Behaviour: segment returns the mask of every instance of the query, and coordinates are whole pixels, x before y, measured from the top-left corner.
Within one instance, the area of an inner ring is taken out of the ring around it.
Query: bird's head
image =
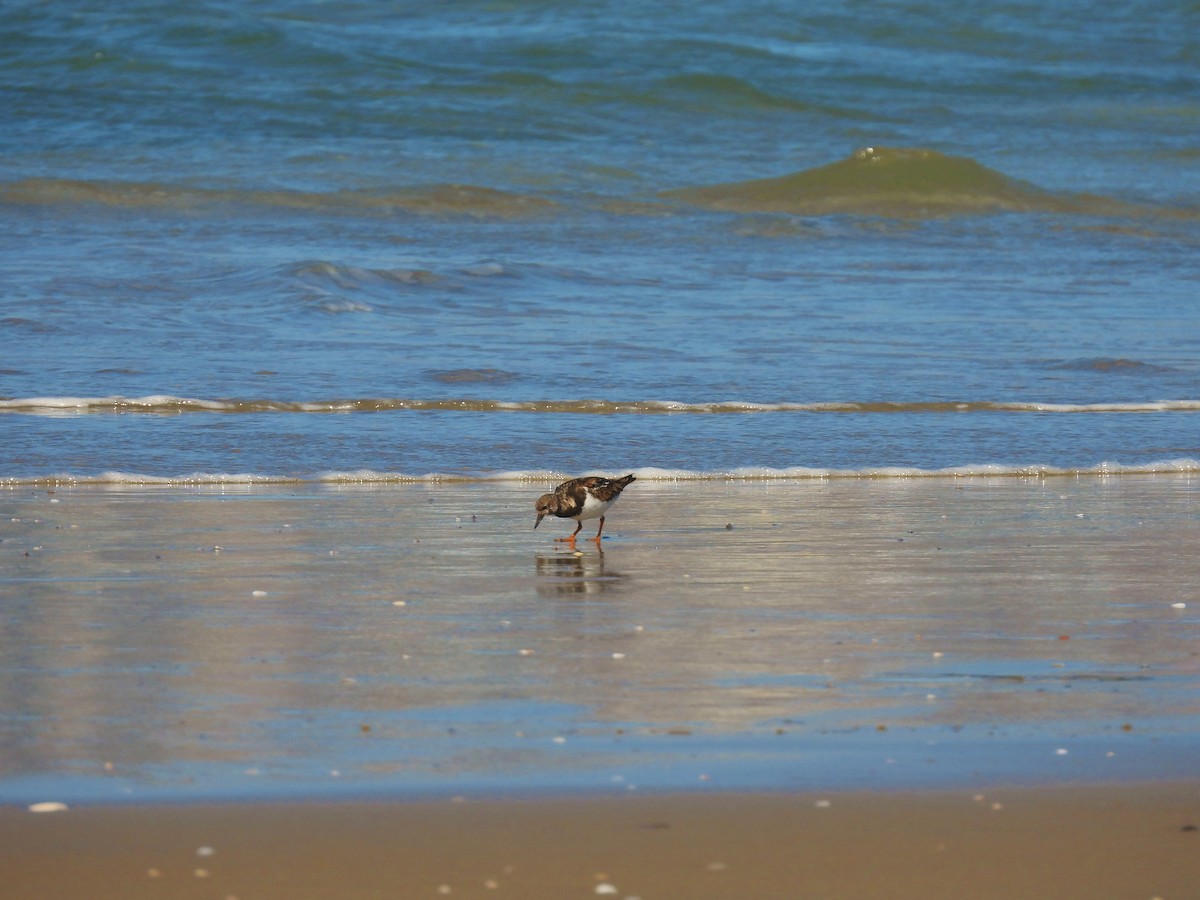
[[[534,527],[536,529],[542,520],[547,514],[551,514],[555,511],[556,505],[554,494],[548,493],[538,498],[535,505],[537,513],[537,516]]]

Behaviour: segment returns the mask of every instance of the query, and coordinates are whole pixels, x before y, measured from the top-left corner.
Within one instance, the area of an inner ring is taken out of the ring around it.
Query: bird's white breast
[[[612,501],[600,501],[590,494],[586,495],[582,510],[572,518],[580,521],[598,518],[604,515]]]

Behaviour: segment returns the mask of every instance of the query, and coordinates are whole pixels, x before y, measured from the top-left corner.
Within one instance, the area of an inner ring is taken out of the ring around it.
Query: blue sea
[[[10,484],[79,481],[373,480],[634,470],[701,477],[941,472],[1196,471],[1200,465],[1200,8],[1164,2],[1007,4],[714,2],[696,6],[542,2],[332,3],[273,2],[6,3],[0,19],[0,274],[0,478]]]
[[[438,3],[195,0],[187,3],[6,0],[0,17],[0,801],[669,788],[818,789],[1196,777],[1200,487],[1200,5],[1194,2],[709,2],[701,4],[484,0]],[[535,497],[568,475],[637,473],[598,541],[563,546],[570,521],[533,530]]]

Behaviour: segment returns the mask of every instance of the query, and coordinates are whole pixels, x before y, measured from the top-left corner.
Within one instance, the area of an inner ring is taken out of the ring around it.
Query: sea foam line
[[[138,397],[110,396],[100,397],[53,396],[0,399],[0,413],[57,416],[84,414],[138,413],[168,415],[187,413],[341,413],[407,411],[435,411],[505,413],[543,413],[607,415],[622,414],[753,414],[774,413],[927,414],[954,413],[1163,413],[1200,411],[1200,399],[1172,399],[1071,404],[1030,401],[832,401],[768,403],[734,399],[698,402],[662,400],[553,399],[541,400],[508,400],[469,398],[355,398],[294,401],[259,398],[206,399],[154,394]]]
[[[646,467],[620,470],[634,472],[641,481],[742,482],[784,480],[872,480],[1109,477],[1148,475],[1200,475],[1200,459],[1184,458],[1134,464],[1103,462],[1087,467],[1064,467],[1034,464],[1022,465],[976,464],[933,469],[885,466],[850,469],[803,467],[746,467],[708,471]],[[0,488],[106,485],[186,487],[191,486],[247,486],[293,484],[336,485],[544,482],[556,482],[581,474],[549,470],[528,470],[474,473],[435,473],[413,474],[368,470],[319,472],[310,476],[277,474],[197,472],[170,476],[111,471],[91,475],[64,473],[28,476],[0,476]]]

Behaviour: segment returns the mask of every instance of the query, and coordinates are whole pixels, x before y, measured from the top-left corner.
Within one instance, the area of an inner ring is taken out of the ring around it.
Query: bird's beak
[[[538,514],[535,522],[534,529],[536,529],[540,523],[544,516],[544,514]]]

